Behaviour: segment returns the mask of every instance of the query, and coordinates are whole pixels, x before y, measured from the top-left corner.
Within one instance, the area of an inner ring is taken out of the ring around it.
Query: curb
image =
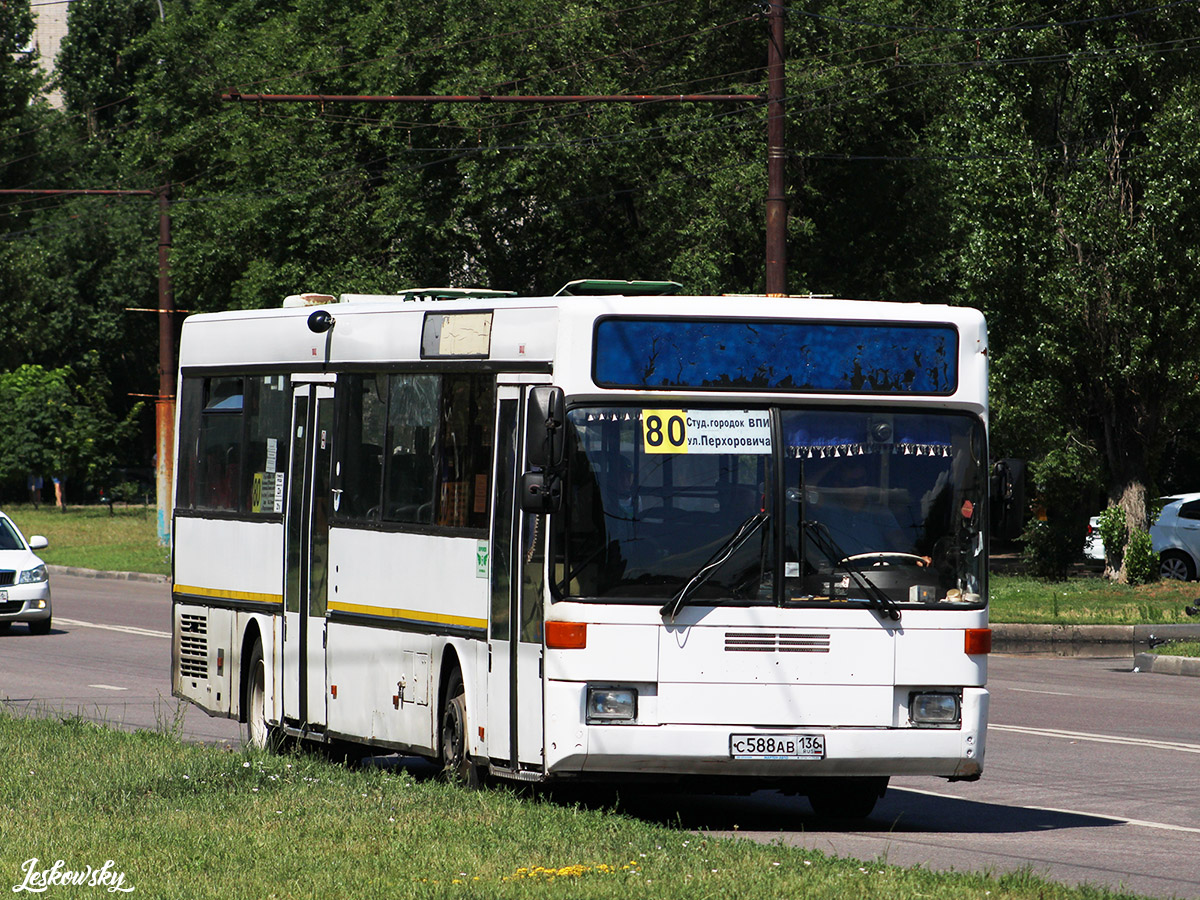
[[[1126,626],[1005,624],[991,624],[994,652],[1020,654],[1066,651],[1073,648],[1094,651],[1109,649],[1115,655],[1133,658],[1133,672],[1192,676],[1200,677],[1200,658],[1179,657],[1149,652],[1153,647],[1171,640],[1200,640],[1200,624],[1174,624]]]
[[[990,627],[993,635],[993,648],[1000,651],[1011,650],[1018,652],[1019,645],[1038,644],[1114,644],[1131,646],[1136,642],[1135,629],[1142,626],[1015,624],[992,623]]]
[[[1146,672],[1158,674],[1178,675],[1200,677],[1200,658],[1169,656],[1150,653],[1137,653],[1134,658],[1134,665],[1133,672]]]
[[[170,584],[170,576],[135,572],[97,570],[68,566],[46,565],[51,575],[62,575],[155,583]]]

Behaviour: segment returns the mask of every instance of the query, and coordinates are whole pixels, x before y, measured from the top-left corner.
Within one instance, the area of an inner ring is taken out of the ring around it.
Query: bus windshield
[[[568,462],[563,511],[554,530],[555,592],[558,598],[675,604],[806,604],[884,603],[941,607],[983,604],[985,570],[986,440],[979,418],[946,412],[831,411],[822,409],[736,410],[712,409],[661,410],[627,407],[583,407],[568,412]]]

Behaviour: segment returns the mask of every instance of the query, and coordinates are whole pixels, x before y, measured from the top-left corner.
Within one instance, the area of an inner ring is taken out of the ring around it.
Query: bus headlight
[[[635,720],[637,711],[637,691],[633,688],[611,687],[597,687],[589,686],[587,691],[586,712],[586,721],[590,724],[599,724]]]
[[[955,693],[937,692],[915,692],[910,695],[909,704],[909,713],[912,724],[920,726],[955,726],[961,722],[961,709],[959,696]]]

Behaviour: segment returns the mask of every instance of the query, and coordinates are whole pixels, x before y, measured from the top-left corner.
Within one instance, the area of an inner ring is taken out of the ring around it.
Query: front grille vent
[[[0,613],[5,614],[10,614],[20,612],[24,606],[24,602],[19,600],[15,601],[9,601],[0,603]]]
[[[13,585],[15,582],[15,571],[3,570],[5,571],[0,571],[0,587],[9,586]]]
[[[180,613],[180,675],[187,678],[208,678],[207,621],[205,616],[186,613]]]
[[[725,651],[730,652],[792,653],[828,653],[830,649],[830,634],[825,634],[790,631],[780,632],[731,632],[725,633]]]

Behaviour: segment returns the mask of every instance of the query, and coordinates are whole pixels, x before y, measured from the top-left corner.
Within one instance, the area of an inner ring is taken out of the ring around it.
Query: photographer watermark
[[[108,860],[99,868],[88,865],[81,869],[69,869],[64,860],[59,859],[52,866],[39,868],[39,858],[30,858],[22,865],[23,881],[12,888],[13,893],[27,891],[40,894],[52,886],[102,888],[111,893],[119,892],[126,893],[133,892],[135,888],[125,883],[125,873],[116,870],[114,860]]]

